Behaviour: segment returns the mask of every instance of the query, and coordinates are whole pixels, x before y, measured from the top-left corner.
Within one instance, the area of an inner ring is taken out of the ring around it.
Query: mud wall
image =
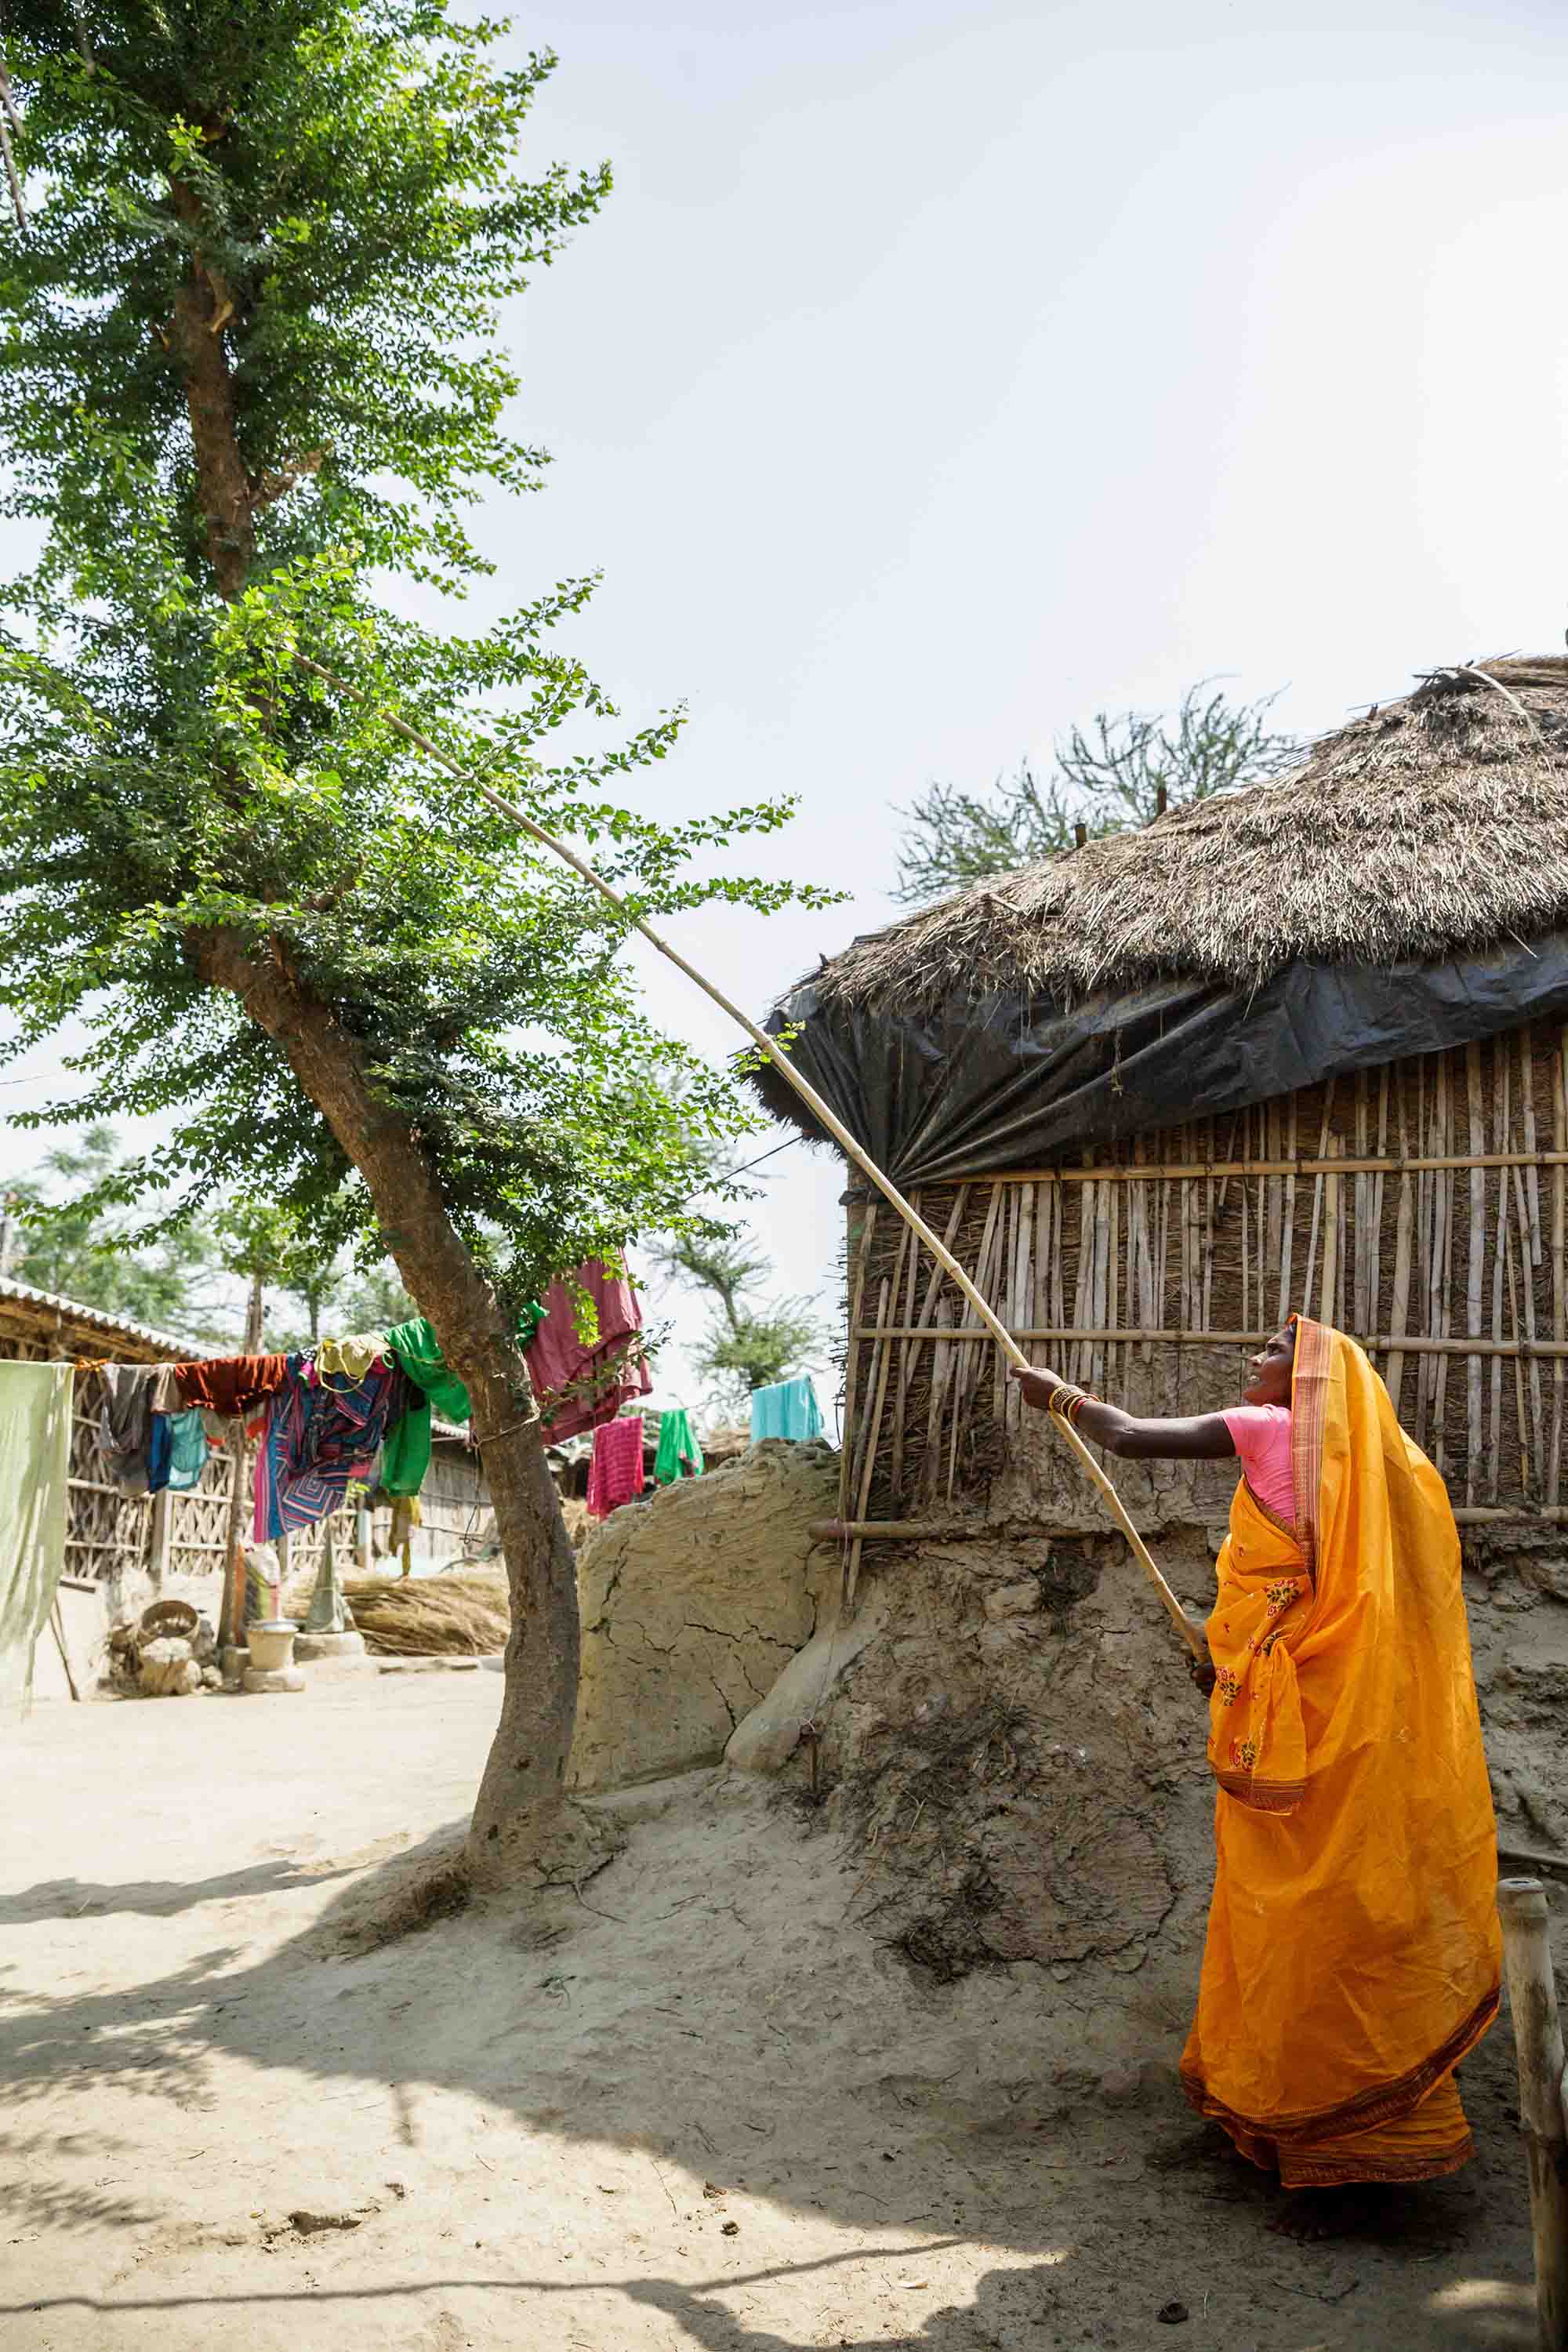
[[[839,1555],[812,1544],[806,1527],[834,1510],[839,1457],[829,1445],[770,1440],[708,1475],[668,1487],[649,1501],[622,1507],[585,1539],[578,1557],[583,1647],[572,1783],[582,1791],[619,1787],[720,1760],[737,1724],[763,1698],[795,1654],[816,1632],[820,1613],[837,1594]]]

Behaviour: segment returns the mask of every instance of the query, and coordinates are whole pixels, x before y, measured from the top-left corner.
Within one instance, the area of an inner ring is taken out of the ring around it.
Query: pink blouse
[[[1289,1528],[1295,1526],[1295,1512],[1291,1450],[1291,1412],[1288,1407],[1276,1405],[1241,1406],[1225,1412],[1223,1417],[1230,1433],[1247,1481],[1258,1499]]]

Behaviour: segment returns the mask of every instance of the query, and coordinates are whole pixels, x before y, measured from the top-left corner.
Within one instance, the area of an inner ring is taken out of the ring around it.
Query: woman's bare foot
[[[1388,2197],[1373,2184],[1353,2183],[1340,2187],[1288,2190],[1284,2208],[1268,2226],[1274,2232],[1304,2244],[1323,2242],[1366,2231],[1386,2218]]]

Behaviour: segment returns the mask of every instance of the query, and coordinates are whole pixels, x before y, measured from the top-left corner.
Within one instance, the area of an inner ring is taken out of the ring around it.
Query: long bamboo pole
[[[532,841],[560,858],[746,1034],[849,1158],[881,1193],[956,1283],[1014,1367],[1031,1370],[1026,1357],[956,1259],[771,1037],[647,923],[629,908],[625,899],[569,846],[541,827],[517,805],[465,770],[426,736],[384,708],[379,715],[393,730],[471,789]],[[1110,1481],[1076,1431],[1060,1415],[1048,1416],[1079,1458],[1147,1574],[1192,1656],[1205,1661],[1207,1643],[1161,1571]],[[295,655],[297,667],[363,705],[373,698],[307,656]]]

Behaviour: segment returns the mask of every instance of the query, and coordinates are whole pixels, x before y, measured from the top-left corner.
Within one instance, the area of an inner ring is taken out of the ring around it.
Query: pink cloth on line
[[[1242,1406],[1224,1412],[1223,1417],[1231,1434],[1247,1484],[1255,1496],[1288,1528],[1294,1528],[1296,1517],[1292,1468],[1291,1411],[1279,1405]]]
[[[644,1489],[644,1421],[640,1413],[603,1423],[595,1430],[588,1484],[587,1508],[590,1517],[601,1520],[622,1505],[635,1498]]]
[[[563,1280],[552,1281],[543,1300],[545,1313],[524,1355],[542,1414],[545,1443],[556,1444],[614,1419],[624,1404],[652,1391],[653,1379],[646,1360],[626,1361],[629,1344],[643,1328],[637,1297],[626,1281],[611,1276],[596,1262],[579,1268],[575,1278],[595,1300],[598,1321],[597,1339],[585,1345],[576,1331],[572,1297]]]

